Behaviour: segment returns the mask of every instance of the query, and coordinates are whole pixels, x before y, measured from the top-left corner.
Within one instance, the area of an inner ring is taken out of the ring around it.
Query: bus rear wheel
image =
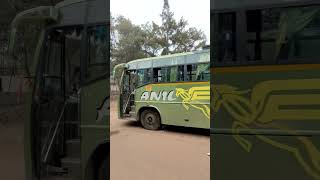
[[[147,109],[148,110],[144,110],[141,114],[141,123],[144,128],[150,130],[156,130],[160,129],[161,125],[161,122],[159,113],[153,110]]]

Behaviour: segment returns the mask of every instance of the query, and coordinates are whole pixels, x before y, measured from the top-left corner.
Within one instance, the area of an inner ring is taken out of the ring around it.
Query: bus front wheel
[[[110,174],[109,161],[110,160],[105,159],[101,164],[98,170],[98,180],[106,180],[110,179],[109,174]]]
[[[156,130],[160,129],[161,125],[161,122],[159,113],[153,110],[149,109],[145,110],[141,113],[141,123],[144,128],[150,130]]]

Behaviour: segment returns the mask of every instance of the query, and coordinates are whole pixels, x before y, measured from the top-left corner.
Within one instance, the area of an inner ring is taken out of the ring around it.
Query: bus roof
[[[273,6],[293,5],[298,4],[296,5],[303,4],[320,4],[319,0],[212,0],[210,6],[211,11],[219,10],[238,9],[243,9],[255,7],[259,7],[265,8]]]
[[[210,61],[210,50],[206,49],[207,50],[193,51],[194,52],[180,53],[171,55],[167,55],[158,57],[154,57],[141,59],[131,61],[126,64],[128,70],[142,69],[160,67],[171,66],[188,64],[201,63],[209,63]]]
[[[110,17],[109,10],[109,2],[108,4],[106,0],[66,0],[57,4],[55,7],[59,12],[59,14],[61,18],[58,23],[58,25],[62,25],[85,24],[93,24],[98,23],[109,22]]]
[[[91,24],[106,23],[106,24],[110,22],[110,17],[109,8],[110,4],[105,0],[66,0],[59,3],[55,6],[41,6],[23,11],[16,15],[16,16],[11,23],[10,37],[9,46],[9,54],[13,54],[13,48],[15,44],[15,39],[17,30],[19,25],[22,24],[36,23],[53,22],[48,25],[63,26],[80,25]]]

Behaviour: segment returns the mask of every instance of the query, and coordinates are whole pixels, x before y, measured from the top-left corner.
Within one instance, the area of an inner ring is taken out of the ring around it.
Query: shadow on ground
[[[185,134],[189,134],[199,136],[210,136],[210,130],[208,129],[195,128],[185,127],[177,126],[163,125],[161,131],[171,132]],[[123,124],[126,126],[132,128],[143,128],[140,123],[140,122],[133,121],[129,121]]]

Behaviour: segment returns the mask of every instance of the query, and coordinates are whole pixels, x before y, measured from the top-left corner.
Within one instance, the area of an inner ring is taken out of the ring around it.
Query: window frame
[[[85,86],[96,82],[104,79],[108,79],[110,68],[110,49],[109,50],[109,57],[107,57],[106,67],[107,71],[104,73],[98,76],[91,78],[88,79],[87,75],[90,64],[89,63],[89,43],[90,45],[89,38],[89,29],[92,27],[101,26],[105,26],[107,31],[106,40],[107,38],[107,47],[110,48],[109,46],[108,42],[110,39],[110,33],[108,33],[108,25],[110,25],[109,23],[105,22],[101,22],[97,23],[89,23],[84,25],[84,30],[83,34],[84,34],[81,44],[81,67],[81,86]],[[103,63],[98,63],[101,64],[105,64]]]
[[[320,56],[318,57],[306,58],[308,57],[302,58],[291,58],[287,60],[275,60],[267,62],[264,62],[260,60],[256,60],[248,61],[245,54],[247,46],[247,36],[246,38],[247,30],[246,13],[249,11],[282,8],[306,7],[315,6],[320,6],[320,2],[315,0],[307,2],[295,2],[274,4],[254,6],[250,6],[245,8],[235,8],[215,10],[211,10],[211,33],[213,34],[211,37],[211,42],[214,42],[218,37],[218,24],[219,14],[226,13],[236,13],[236,62],[218,62],[218,58],[216,53],[212,53],[218,49],[217,43],[213,43],[212,48],[211,55],[213,59],[212,64],[213,67],[234,67],[248,66],[271,65],[278,65],[311,64],[320,64],[319,60]],[[242,25],[245,24],[245,26]]]
[[[147,85],[150,84],[160,84],[175,83],[179,83],[196,82],[210,82],[210,79],[206,80],[187,81],[186,79],[187,77],[187,73],[186,75],[187,69],[187,65],[193,65],[204,64],[208,64],[210,69],[210,62],[202,62],[200,63],[189,63],[181,65],[174,65],[157,67],[153,68],[144,68],[131,70],[129,71],[133,71],[144,70],[151,69],[152,79],[152,81],[148,83],[145,83],[136,87],[136,89]],[[164,68],[173,67],[177,67],[179,66],[183,66],[184,70],[184,80],[182,81],[177,81],[178,75],[177,76],[176,81],[170,82],[155,82],[154,79],[153,75],[154,71],[155,68]],[[144,78],[145,80],[145,75]]]

